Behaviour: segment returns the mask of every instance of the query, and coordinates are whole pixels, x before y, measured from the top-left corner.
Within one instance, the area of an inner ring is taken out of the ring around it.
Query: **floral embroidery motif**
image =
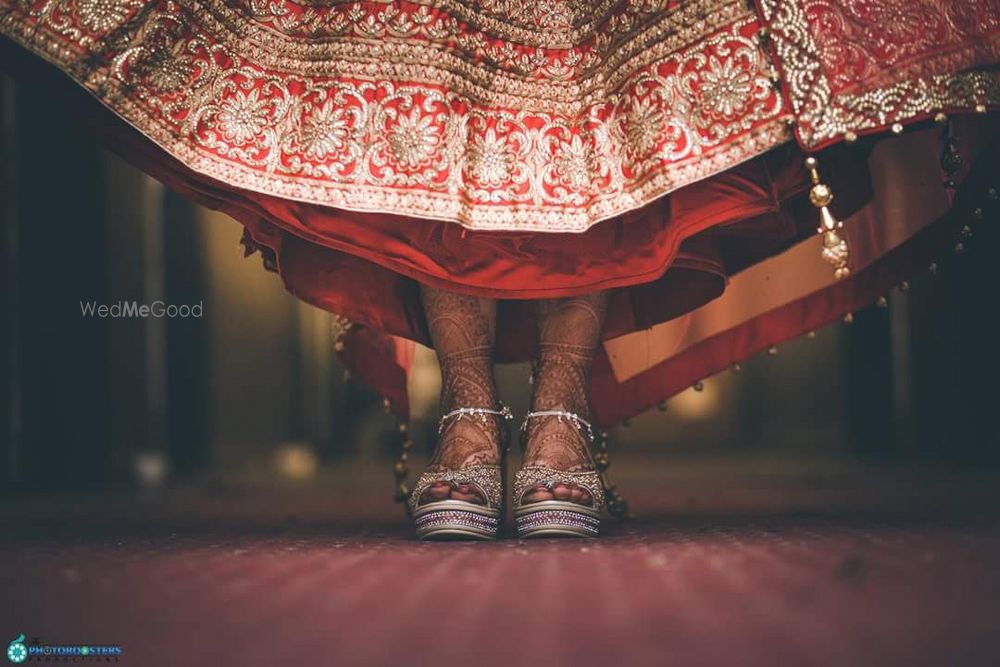
[[[260,98],[258,89],[254,89],[249,94],[239,91],[222,101],[218,115],[218,119],[223,138],[238,146],[245,144],[259,135],[268,124],[268,115],[267,111],[268,101]]]
[[[591,171],[590,166],[590,151],[579,135],[574,135],[570,140],[561,142],[555,157],[555,172],[562,182],[575,190],[581,190],[587,187],[590,180]]]
[[[433,124],[435,117],[431,115],[421,115],[420,109],[415,107],[409,114],[399,114],[395,126],[390,130],[388,142],[391,151],[399,163],[406,168],[416,168],[431,158],[440,141],[437,130]]]
[[[514,166],[514,156],[507,144],[507,137],[499,136],[494,128],[489,128],[484,135],[475,139],[472,144],[470,151],[469,160],[474,178],[482,185],[488,187],[497,187],[509,180]]]
[[[702,108],[707,109],[712,114],[723,117],[731,117],[744,108],[753,87],[753,81],[751,73],[735,65],[732,59],[728,58],[722,61],[712,57],[709,61],[709,69],[704,73],[699,98]]]
[[[638,156],[648,155],[655,147],[663,125],[663,114],[651,99],[639,99],[626,111],[626,145]]]
[[[106,33],[124,23],[131,11],[136,8],[137,4],[135,0],[78,0],[79,21],[82,26],[96,33]]]
[[[342,109],[335,107],[332,100],[327,100],[323,106],[308,116],[303,125],[299,141],[303,148],[305,157],[321,160],[327,156],[335,154],[345,147],[348,135],[348,120]]]

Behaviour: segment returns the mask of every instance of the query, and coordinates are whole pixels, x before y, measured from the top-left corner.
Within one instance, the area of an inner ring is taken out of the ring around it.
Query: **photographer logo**
[[[27,647],[24,645],[25,637],[22,633],[21,635],[12,641],[7,648],[7,657],[10,662],[17,664],[25,662],[28,656],[28,652]]]

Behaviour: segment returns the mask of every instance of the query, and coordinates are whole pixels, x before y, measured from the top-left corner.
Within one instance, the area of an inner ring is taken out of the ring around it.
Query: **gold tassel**
[[[822,182],[818,173],[818,164],[815,158],[810,157],[805,160],[805,167],[809,170],[812,183],[812,187],[810,191],[810,201],[820,212],[820,225],[817,231],[823,238],[822,258],[834,267],[834,277],[838,280],[846,277],[851,273],[848,267],[849,255],[849,249],[846,240],[842,235],[843,223],[835,218],[829,208],[834,196],[828,185]]]

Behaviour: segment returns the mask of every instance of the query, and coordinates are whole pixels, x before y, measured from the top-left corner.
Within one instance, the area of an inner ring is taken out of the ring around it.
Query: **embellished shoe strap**
[[[579,430],[587,435],[588,439],[592,444],[595,439],[594,432],[591,423],[585,420],[575,413],[561,410],[543,410],[539,411],[533,411],[526,414],[521,426],[521,431],[524,432],[530,419],[540,417],[555,417],[561,422],[565,421],[571,423]]]
[[[449,423],[449,421],[453,419],[457,421],[467,418],[478,417],[483,423],[488,416],[497,416],[509,421],[513,419],[513,415],[509,407],[500,402],[500,409],[496,409],[472,407],[460,407],[445,414],[440,418],[438,428],[438,434],[441,435]]]
[[[420,505],[420,499],[424,492],[437,482],[445,482],[452,485],[469,484],[476,486],[483,494],[488,507],[494,509],[500,508],[503,502],[502,469],[500,465],[480,465],[456,470],[446,470],[423,473],[418,479],[413,491],[409,496],[408,500],[411,511],[415,511]]]
[[[606,489],[600,474],[595,470],[571,472],[559,470],[545,466],[524,466],[515,476],[512,495],[515,507],[522,507],[524,495],[528,490],[537,486],[543,486],[549,490],[553,490],[556,484],[564,484],[584,488],[592,495],[593,509],[600,510],[605,504]]]

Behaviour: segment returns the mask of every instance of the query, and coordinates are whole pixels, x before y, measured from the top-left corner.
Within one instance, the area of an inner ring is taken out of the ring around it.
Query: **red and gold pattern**
[[[946,111],[985,109],[1000,103],[998,73],[985,70],[1000,56],[1000,0],[759,0],[759,19],[744,0],[600,0],[591,4],[557,0],[367,0],[0,0],[0,32],[58,66],[113,110],[189,168],[234,187],[339,208],[455,221],[478,230],[580,232],[600,221],[637,208],[670,191],[724,170],[789,140],[793,120],[800,143],[810,149]],[[762,24],[773,38],[775,64],[760,45]],[[780,72],[785,95],[773,85]]]
[[[0,0],[2,33],[59,66],[121,116],[192,169],[236,187],[336,207],[457,221],[475,229],[559,232],[582,231],[598,221],[635,208],[664,193],[723,170],[788,140],[787,112],[773,84],[771,67],[757,40],[758,20],[743,0],[722,0],[573,3],[549,0],[491,0],[483,2],[360,2],[176,0]]]
[[[760,11],[773,41],[786,90],[796,117],[797,137],[806,148],[817,148],[846,137],[851,139],[865,132],[881,131],[942,112],[961,111],[985,111],[1000,104],[1000,75],[986,69],[1000,61],[1000,2],[996,0],[759,0]]]

